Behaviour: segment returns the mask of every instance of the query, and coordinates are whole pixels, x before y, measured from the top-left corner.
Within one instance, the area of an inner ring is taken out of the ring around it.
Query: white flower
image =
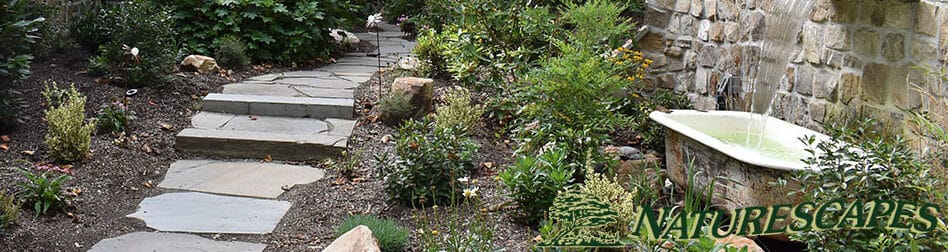
[[[472,187],[474,188],[464,189],[463,191],[463,195],[467,198],[476,197],[477,195],[478,188],[476,187]]]
[[[458,178],[457,181],[459,182],[466,183],[470,180],[469,179],[468,177],[464,177],[462,178]]]
[[[132,49],[131,47],[130,53],[134,56],[138,56],[139,52],[139,49],[137,47],[133,47]]]
[[[369,28],[373,27],[377,27],[378,23],[380,23],[382,20],[382,15],[381,13],[378,13],[371,15],[367,18],[366,27]]]

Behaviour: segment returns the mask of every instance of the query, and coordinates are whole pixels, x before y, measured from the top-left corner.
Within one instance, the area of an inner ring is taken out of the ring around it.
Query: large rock
[[[393,92],[406,92],[411,98],[411,102],[418,113],[416,114],[425,114],[432,110],[434,92],[433,87],[434,82],[433,79],[412,77],[402,77],[394,80],[391,88]]]
[[[362,41],[354,34],[350,32],[340,29],[330,29],[330,35],[336,43],[341,44],[356,44]]]
[[[345,233],[339,237],[323,250],[323,252],[379,252],[380,250],[377,241],[372,232],[367,226],[360,225]]]
[[[207,56],[197,55],[188,55],[180,64],[181,71],[198,72],[202,74],[206,74],[218,71],[220,68],[217,63],[215,59]]]

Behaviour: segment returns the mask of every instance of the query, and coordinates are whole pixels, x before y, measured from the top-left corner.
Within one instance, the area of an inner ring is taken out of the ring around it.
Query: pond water
[[[735,132],[707,132],[707,134],[729,145],[735,146],[744,150],[779,160],[793,162],[802,162],[801,159],[808,157],[809,153],[802,149],[791,148],[771,139],[741,132],[733,131]]]

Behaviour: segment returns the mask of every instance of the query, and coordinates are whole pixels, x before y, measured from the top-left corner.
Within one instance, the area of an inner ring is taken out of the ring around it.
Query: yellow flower
[[[432,230],[431,233],[433,235],[438,235],[439,233],[440,232],[436,230]]]

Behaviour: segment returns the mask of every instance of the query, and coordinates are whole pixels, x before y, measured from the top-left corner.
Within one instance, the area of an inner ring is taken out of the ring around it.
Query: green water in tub
[[[727,144],[741,148],[751,152],[757,153],[763,156],[770,157],[778,160],[794,162],[803,162],[799,160],[809,157],[809,153],[802,149],[790,148],[771,139],[765,138],[762,141],[755,135],[744,132],[705,132],[709,135]]]

